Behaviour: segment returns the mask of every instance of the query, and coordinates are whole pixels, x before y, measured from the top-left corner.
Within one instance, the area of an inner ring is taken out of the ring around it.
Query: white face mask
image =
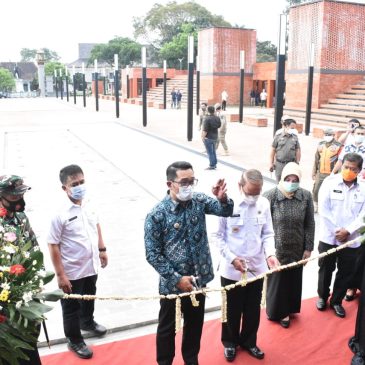
[[[246,204],[250,205],[254,205],[257,201],[260,195],[247,195],[244,191],[243,194],[243,200]]]
[[[85,184],[83,184],[73,187],[70,188],[71,196],[72,199],[77,200],[82,200],[85,196],[86,192],[86,188]]]
[[[297,129],[293,128],[295,129],[288,129],[288,134],[295,135],[296,135],[297,137],[298,133]]]
[[[187,186],[181,186],[179,187],[179,191],[176,195],[177,199],[184,202],[192,199],[193,193],[193,186],[191,185]]]
[[[361,135],[355,135],[354,137],[355,143],[359,143],[358,144],[363,142],[365,137],[365,136]]]

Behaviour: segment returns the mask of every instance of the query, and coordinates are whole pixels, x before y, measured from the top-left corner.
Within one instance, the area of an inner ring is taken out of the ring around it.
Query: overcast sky
[[[102,1],[78,0],[64,0],[60,1],[48,0],[18,0],[17,2],[7,1],[1,1],[1,12],[0,61],[19,61],[21,48],[41,48],[45,47],[57,52],[64,62],[72,62],[78,58],[78,43],[104,43],[117,36],[133,38],[132,17],[137,16],[144,16],[152,7],[156,3],[166,4],[168,0],[157,1],[153,0],[106,0]],[[260,41],[268,40],[276,44],[277,40],[279,15],[287,5],[287,0],[196,0],[196,2],[204,7],[214,14],[221,15],[232,24],[243,25],[247,28],[257,29],[257,36]],[[359,3],[365,3],[365,0],[358,0]],[[179,4],[185,1],[177,0]]]

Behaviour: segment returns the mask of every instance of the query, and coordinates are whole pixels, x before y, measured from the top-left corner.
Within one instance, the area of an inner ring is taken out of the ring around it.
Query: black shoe
[[[336,315],[337,316],[341,318],[344,318],[346,314],[345,310],[341,304],[331,304],[330,306],[334,311]]]
[[[86,326],[81,326],[81,330],[89,332],[97,336],[102,336],[106,334],[107,333],[107,329],[103,326],[99,324],[94,321],[92,325]]]
[[[70,341],[68,341],[67,345],[69,350],[73,352],[79,357],[83,359],[88,359],[92,357],[93,355],[93,353],[91,349],[89,349],[87,345],[83,341],[79,343],[74,343]]]
[[[289,328],[290,324],[290,319],[285,320],[283,319],[279,321],[280,325],[284,328]]]
[[[365,365],[365,357],[363,352],[357,352],[352,359],[350,365]]]
[[[249,354],[257,359],[263,359],[264,357],[264,352],[263,352],[256,346],[248,348],[249,347],[244,347],[245,350],[248,351]]]
[[[322,298],[318,298],[317,302],[316,303],[316,308],[320,311],[324,311],[326,309],[327,305],[326,300]]]
[[[358,339],[354,336],[352,337],[351,337],[348,343],[348,345],[351,351],[355,354],[358,352],[359,352],[359,346]]]
[[[236,355],[236,348],[234,347],[225,347],[224,350],[224,355],[225,359],[229,362],[231,362],[235,359]]]

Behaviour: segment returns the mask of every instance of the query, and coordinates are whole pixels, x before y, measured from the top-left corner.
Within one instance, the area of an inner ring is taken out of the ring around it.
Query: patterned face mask
[[[190,186],[181,186],[179,187],[179,191],[176,195],[177,199],[181,201],[187,201],[192,199],[193,194],[193,190],[194,190],[192,185],[188,185]]]

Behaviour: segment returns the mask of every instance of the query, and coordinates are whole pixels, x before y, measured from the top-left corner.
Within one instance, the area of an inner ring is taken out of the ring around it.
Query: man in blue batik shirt
[[[166,170],[168,191],[167,196],[153,208],[146,218],[145,225],[145,243],[147,260],[160,275],[159,292],[164,295],[194,291],[194,285],[204,286],[213,279],[214,275],[209,247],[206,227],[205,214],[211,214],[227,217],[233,213],[233,201],[226,196],[226,184],[222,178],[211,189],[217,200],[202,193],[194,193],[193,188],[197,183],[191,163],[180,161],[170,165]],[[184,316],[184,324],[182,346],[182,355],[186,365],[198,365],[198,356],[204,318],[205,297],[201,293],[196,297],[200,304],[193,308],[190,297],[182,297],[181,302],[181,309]],[[175,300],[162,299],[160,303],[159,322],[157,332],[157,364],[162,365],[171,365],[175,355]]]

